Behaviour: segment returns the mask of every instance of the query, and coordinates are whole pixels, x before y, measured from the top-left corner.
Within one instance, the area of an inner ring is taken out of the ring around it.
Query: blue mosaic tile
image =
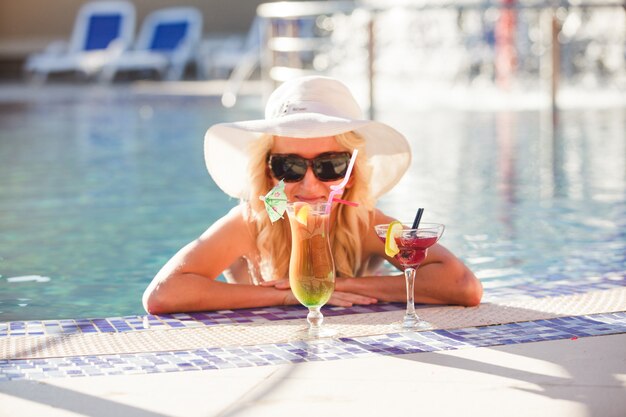
[[[395,355],[521,343],[622,333],[626,333],[626,312],[560,318],[547,320],[450,330],[398,333],[366,337],[345,338],[319,341],[312,343],[304,341],[299,342],[225,348],[207,348],[184,351],[110,355],[24,360],[0,360],[0,381],[27,379],[32,380],[61,377],[82,377],[94,375],[122,375],[221,369],[295,363],[338,360],[379,355]]]
[[[123,332],[172,328],[185,328],[243,323],[258,323],[294,319],[304,319],[308,311],[300,306],[281,306],[277,307],[192,313],[182,313],[166,315],[136,315],[106,318],[33,321],[17,321],[0,324],[0,337],[32,335],[58,335],[88,333],[104,333]],[[601,275],[574,279],[563,275],[547,274],[544,281],[538,277],[530,277],[526,280],[516,280],[507,286],[500,283],[486,282],[483,302],[508,298],[537,298],[584,293],[589,291],[602,290],[626,286],[626,271],[618,271]],[[348,308],[329,306],[324,307],[324,316],[329,317],[347,314],[358,314],[404,310],[404,303],[380,303],[366,306],[355,306]],[[416,308],[426,307],[418,304]]]

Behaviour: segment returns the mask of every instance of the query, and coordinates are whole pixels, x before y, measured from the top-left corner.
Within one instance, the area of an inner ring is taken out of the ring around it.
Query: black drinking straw
[[[417,229],[419,225],[422,215],[424,211],[424,208],[419,208],[417,211],[414,221],[412,225],[412,229]]]

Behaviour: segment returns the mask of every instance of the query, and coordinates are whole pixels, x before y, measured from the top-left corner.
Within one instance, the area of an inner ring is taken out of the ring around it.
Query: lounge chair
[[[178,80],[182,78],[187,65],[194,56],[195,49],[202,36],[202,14],[194,7],[173,7],[155,11],[149,14],[142,25],[137,41],[133,50],[128,50],[106,64],[100,75],[100,81],[112,82],[119,71],[156,71],[160,77],[170,80]]]
[[[203,43],[198,59],[198,63],[201,74],[206,78],[229,78],[239,68],[250,68],[251,71],[259,62],[263,31],[263,21],[260,17],[255,17],[246,36],[233,35],[225,38],[208,40]]]
[[[70,42],[58,41],[49,45],[43,53],[34,54],[27,59],[24,69],[27,73],[32,75],[34,79],[42,82],[46,80],[50,73],[76,71],[87,77],[96,74],[111,57],[120,53],[131,45],[135,28],[135,9],[132,3],[125,1],[110,0],[112,1],[96,1],[87,3],[81,7],[76,18]]]

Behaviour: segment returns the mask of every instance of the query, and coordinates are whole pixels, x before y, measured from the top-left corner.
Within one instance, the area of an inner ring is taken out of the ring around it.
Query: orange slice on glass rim
[[[387,256],[393,257],[399,253],[399,249],[396,242],[396,237],[398,237],[402,234],[403,226],[399,221],[394,221],[389,224],[386,235],[385,240],[385,252]]]
[[[307,204],[303,204],[299,209],[296,214],[296,220],[300,223],[305,226],[307,225],[307,221],[310,210],[310,206]]]

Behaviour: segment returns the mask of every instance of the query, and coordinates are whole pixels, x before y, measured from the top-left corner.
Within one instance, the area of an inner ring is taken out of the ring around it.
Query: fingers
[[[364,296],[357,294],[338,291],[335,291],[329,300],[328,304],[337,306],[346,307],[350,307],[356,304],[361,305],[368,305],[377,303],[379,301],[377,299],[370,297]]]
[[[352,307],[353,305],[353,303],[339,299],[335,299],[331,298],[328,302],[327,304],[330,305],[342,307]]]
[[[289,280],[287,279],[277,279],[279,280],[264,281],[260,283],[261,286],[270,287],[274,287],[277,289],[289,289],[290,287]]]
[[[339,291],[335,290],[327,304],[342,307],[350,307],[354,305],[366,305],[375,304],[379,301],[375,298],[374,298],[353,293]],[[290,289],[289,279],[279,279],[277,280],[265,281],[260,283],[261,286],[269,287],[273,287],[280,290],[285,290]],[[284,304],[288,304],[286,300]]]

